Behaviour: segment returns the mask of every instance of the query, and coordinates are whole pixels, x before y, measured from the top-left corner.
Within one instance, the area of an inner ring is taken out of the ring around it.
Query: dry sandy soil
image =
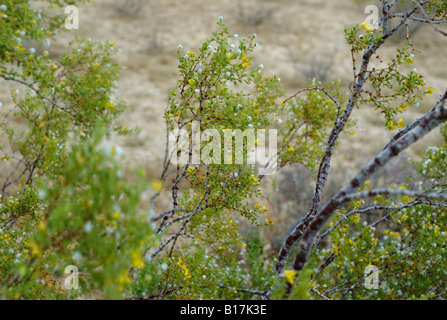
[[[279,76],[290,94],[307,84],[305,70],[314,65],[319,72],[328,69],[327,80],[341,79],[345,85],[350,83],[352,73],[350,51],[344,40],[343,27],[362,22],[368,16],[364,12],[366,5],[379,3],[373,0],[362,3],[352,0],[278,0],[274,1],[204,0],[151,0],[141,1],[141,7],[137,14],[124,14],[116,12],[126,0],[92,0],[90,4],[80,5],[80,28],[60,34],[50,47],[52,57],[56,57],[65,50],[68,43],[74,36],[101,41],[113,40],[122,51],[116,59],[128,68],[122,73],[117,97],[125,100],[132,106],[132,110],[120,117],[119,122],[128,126],[142,128],[139,135],[114,142],[122,145],[130,163],[148,168],[148,178],[155,179],[160,173],[165,143],[165,127],[162,115],[167,105],[167,92],[177,84],[177,63],[175,51],[180,43],[187,50],[197,50],[203,40],[209,37],[219,16],[223,17],[231,32],[241,35],[257,34],[259,46],[254,53],[256,64],[261,63],[265,66],[265,73]],[[447,59],[445,38],[433,32],[429,26],[424,26],[414,36],[413,40],[420,53],[416,55],[416,66],[426,77],[426,82],[440,92],[445,89],[447,80]],[[357,154],[373,154],[385,144],[389,135],[383,129],[383,120],[379,114],[365,108],[354,112],[353,116],[361,122],[354,136],[347,136],[334,161],[336,165],[346,158],[347,149],[352,156],[348,159],[355,162]],[[2,113],[11,107],[9,92],[11,85],[2,81],[0,85],[0,100],[3,104]],[[407,122],[415,119],[436,100],[436,94],[422,104],[421,108],[410,111],[404,118]],[[381,50],[381,58],[390,58],[395,47],[405,43],[396,39]],[[413,152],[419,151],[429,144],[437,142],[439,137],[432,134],[413,148]],[[253,22],[254,18],[267,14],[257,26]],[[329,61],[334,61],[329,68],[325,67]],[[241,19],[241,7],[244,13]]]
[[[351,61],[348,46],[344,43],[344,26],[362,22],[368,16],[363,12],[366,4],[359,4],[351,0],[324,1],[320,0],[279,0],[275,1],[199,0],[178,1],[170,0],[144,0],[138,14],[128,16],[117,13],[116,8],[127,2],[122,0],[93,0],[91,4],[80,6],[80,29],[61,35],[61,42],[56,44],[55,53],[64,50],[63,46],[74,34],[79,37],[89,37],[95,40],[114,40],[122,52],[118,57],[119,61],[128,68],[121,76],[119,95],[135,108],[120,120],[130,126],[139,126],[142,130],[138,139],[131,138],[123,144],[133,159],[144,163],[160,161],[163,155],[165,130],[162,115],[167,104],[166,94],[168,90],[175,87],[177,78],[177,60],[174,52],[179,44],[192,51],[196,50],[214,29],[218,16],[223,16],[231,31],[240,35],[257,34],[259,46],[255,52],[255,62],[264,64],[266,73],[279,75],[291,94],[306,84],[306,75],[301,70],[320,64],[316,69],[323,70],[329,61],[334,61],[328,71],[327,80],[342,79],[346,85],[351,81]],[[447,64],[442,36],[435,33],[426,25],[413,36],[416,47],[421,52],[416,61],[418,69],[426,75],[427,82],[440,91],[445,87],[447,72],[439,67]],[[371,139],[371,134],[383,134],[381,116],[368,110],[359,110],[353,115],[361,122],[352,141],[351,148],[361,150],[367,145],[365,152],[373,152],[382,146],[386,139]],[[382,57],[392,56],[396,45],[401,46],[405,41],[394,41],[382,50]],[[421,108],[406,116],[408,121],[414,118],[436,100],[435,94],[431,100],[426,101]],[[267,13],[267,17],[257,26],[250,23],[254,16],[260,16]],[[241,5],[244,13],[244,18],[240,19]]]

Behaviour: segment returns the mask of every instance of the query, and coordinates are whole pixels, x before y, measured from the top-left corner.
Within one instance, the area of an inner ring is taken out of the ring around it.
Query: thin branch
[[[388,31],[389,10],[390,8],[387,0],[382,0],[382,15],[383,13],[382,22],[383,34],[386,34]]]
[[[138,297],[130,297],[123,299],[126,300],[150,300],[156,298],[157,298],[160,296],[165,296],[169,294],[178,289],[180,289],[175,287],[160,293],[151,294],[146,296]]]
[[[326,223],[339,205],[360,195],[364,197],[368,194],[358,194],[354,197],[349,195],[367,180],[366,179],[375,173],[397,155],[439,125],[447,120],[447,109],[443,108],[444,104],[447,99],[447,90],[444,95],[438,101],[434,109],[424,116],[415,128],[380,152],[376,157],[372,160],[344,187],[326,204],[322,210],[311,219],[305,217],[301,221],[287,238],[281,249],[280,254],[288,253],[285,255],[279,255],[277,263],[277,269],[282,271],[285,266],[285,259],[290,251],[291,247],[297,241],[302,239],[294,265],[295,270],[301,270],[307,260],[310,249],[321,226]],[[426,199],[428,195],[421,193],[411,193],[405,190],[399,190],[400,193],[408,196],[419,196]],[[444,199],[444,195],[439,197],[436,193],[432,198],[439,199]],[[370,191],[372,197],[375,191]],[[379,191],[385,193],[387,189]]]
[[[187,225],[197,213],[204,209],[205,208],[201,208],[201,206],[203,202],[207,203],[207,200],[209,196],[210,190],[207,186],[203,196],[197,205],[194,210],[190,215],[184,222],[177,232],[160,245],[149,257],[150,261],[151,260],[157,256],[170,242],[178,238],[179,235],[183,232]],[[205,185],[208,185],[209,175],[209,165],[207,168],[207,177]],[[143,256],[147,256],[147,252],[143,255]]]
[[[172,220],[168,222],[161,228],[161,232],[163,231],[171,225],[175,223],[188,218],[206,209],[207,208],[202,208],[196,211],[192,212],[191,212]]]
[[[172,210],[168,210],[159,214],[158,216],[151,218],[151,221],[157,221],[167,215],[171,214],[174,209],[170,209]],[[175,211],[184,211],[184,208],[176,208]]]
[[[232,287],[224,285],[220,283],[219,282],[219,287],[225,289],[235,290],[239,292],[249,293],[252,294],[256,295],[260,295],[262,296],[266,294],[268,290],[260,291],[259,290],[247,289]]]
[[[325,300],[332,300],[329,298],[325,295],[320,292],[314,288],[311,288],[311,291],[316,293],[319,296]]]
[[[300,223],[298,223],[294,230],[288,235],[282,245],[277,257],[276,272],[278,275],[282,273],[285,268],[286,261],[293,247],[302,236],[304,228],[310,221],[311,217],[315,215],[319,205],[320,204],[321,194],[326,182],[329,171],[333,150],[340,134],[344,128],[352,112],[366,80],[367,70],[371,57],[383,43],[385,41],[383,40],[375,45],[368,46],[363,55],[359,73],[355,77],[354,89],[347,103],[343,113],[335,124],[330,134],[326,147],[326,152],[322,160],[321,160],[311,206]],[[299,90],[296,94],[300,94]]]
[[[441,30],[436,26],[435,25],[432,20],[428,15],[422,6],[417,2],[413,0],[413,1],[419,8],[421,12],[424,16],[429,24],[432,26],[435,31],[440,33],[445,36],[447,36],[447,32]]]
[[[409,16],[408,19],[423,23],[432,24],[443,24],[447,23],[447,20],[433,20],[429,18],[430,17],[424,19],[419,17]],[[391,16],[389,17],[402,17],[405,15],[402,13],[394,13],[389,15]]]
[[[414,13],[421,7],[419,6],[423,6],[428,3],[428,0],[421,0],[418,4],[404,14],[403,13],[402,18],[400,22],[391,30],[388,33],[384,34],[384,36],[383,40],[387,39],[388,38],[394,34],[398,29],[405,25],[407,21],[412,15]]]
[[[28,83],[20,79],[15,78],[11,76],[9,77],[4,75],[0,75],[2,78],[8,81],[14,81],[22,84],[26,86],[36,93],[38,96],[45,100],[49,102],[53,105],[55,106],[62,111],[69,114],[73,116],[73,115],[70,111],[56,103],[55,101],[43,95],[38,89],[33,86],[33,84]]]
[[[6,189],[9,185],[13,184],[24,175],[27,170],[27,168],[17,177],[14,180],[10,181],[9,180],[15,172],[17,172],[18,169],[23,160],[24,159],[20,159],[17,163],[15,168],[6,178],[2,187],[0,199],[3,199]]]
[[[403,196],[420,199],[430,199],[443,200],[447,200],[447,194],[437,193],[427,193],[418,191],[402,190],[398,190],[382,188],[383,189],[375,189],[367,191],[357,192],[359,193],[353,193],[342,197],[333,202],[334,206],[338,206],[343,203],[357,199],[368,198],[380,195]]]
[[[306,88],[298,90],[298,91],[283,101],[285,103],[294,98],[298,95],[303,92],[309,91],[313,91],[318,90],[323,92],[329,99],[333,101],[338,108],[340,108],[340,106],[338,102],[332,95],[328,93],[326,89],[321,87],[314,87],[312,88]]]
[[[312,246],[313,249],[316,246],[325,238],[344,222],[346,220],[350,217],[356,214],[367,214],[373,211],[384,210],[389,210],[396,211],[401,210],[421,204],[422,204],[422,201],[413,201],[404,205],[398,206],[373,206],[361,209],[351,211],[338,220],[335,224],[326,231],[316,240]]]

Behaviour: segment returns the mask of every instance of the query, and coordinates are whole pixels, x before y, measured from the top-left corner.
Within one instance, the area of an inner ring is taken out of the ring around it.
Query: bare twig
[[[421,4],[414,0],[413,0],[413,4],[414,2],[419,8],[419,9],[424,16],[426,20],[426,22],[430,24],[436,32],[438,32],[443,35],[446,36],[447,36],[447,32],[444,31],[440,29],[436,26],[432,20],[428,15]]]
[[[151,260],[157,256],[169,243],[177,239],[182,232],[183,232],[187,225],[197,213],[205,209],[201,207],[203,202],[205,202],[205,206],[210,193],[210,189],[207,187],[202,197],[196,206],[194,210],[188,217],[184,222],[177,232],[165,241],[162,243],[160,245],[149,257],[150,261]],[[208,185],[210,169],[209,165],[207,168],[207,176],[205,185]],[[147,255],[147,251],[144,255],[145,256]]]
[[[413,201],[409,203],[403,205],[397,206],[373,206],[365,208],[352,211],[346,214],[342,217],[331,227],[326,231],[316,240],[312,246],[312,248],[316,246],[325,238],[338,227],[346,220],[350,217],[356,214],[365,214],[373,212],[371,211],[386,210],[397,211],[401,210],[418,205],[422,203],[422,201]]]
[[[315,292],[316,294],[325,300],[332,300],[329,298],[325,295],[320,292],[314,288],[311,288],[311,291]]]
[[[220,283],[219,282],[219,287],[222,288],[226,289],[235,290],[239,292],[248,293],[256,295],[260,295],[262,296],[266,294],[268,290],[261,291],[259,290],[248,289],[233,287],[227,286]]]
[[[58,104],[53,100],[43,95],[38,89],[33,86],[33,84],[28,83],[20,79],[15,78],[11,76],[0,75],[2,78],[8,81],[12,81],[20,83],[26,86],[36,93],[39,97],[49,102],[53,105],[55,106],[62,111],[69,114],[73,116],[73,114],[68,110],[64,107]]]

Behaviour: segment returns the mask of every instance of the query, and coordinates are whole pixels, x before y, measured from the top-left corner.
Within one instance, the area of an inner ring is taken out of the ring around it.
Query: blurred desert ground
[[[231,31],[242,36],[257,33],[259,46],[254,53],[255,65],[261,63],[265,66],[265,73],[279,76],[290,94],[306,85],[308,77],[327,72],[326,81],[341,79],[345,85],[351,81],[352,69],[349,48],[344,42],[344,26],[362,22],[368,16],[364,12],[365,6],[379,1],[360,3],[350,0],[288,0],[267,1],[203,0],[174,1],[168,0],[93,0],[90,4],[80,6],[80,29],[61,34],[51,50],[57,55],[74,35],[100,41],[113,40],[122,51],[116,58],[128,69],[122,73],[117,97],[125,100],[134,108],[119,120],[130,127],[138,126],[141,130],[141,135],[126,140],[123,145],[133,160],[144,163],[159,163],[164,155],[165,137],[165,126],[162,116],[167,104],[166,93],[175,86],[178,79],[176,49],[180,43],[187,50],[195,51],[216,27],[217,18],[221,15]],[[415,47],[423,53],[417,56],[415,65],[426,77],[427,83],[438,89],[437,93],[444,89],[447,72],[441,67],[447,65],[446,45],[442,36],[434,33],[429,26],[425,26],[414,35]],[[350,147],[358,151],[374,152],[383,146],[386,139],[371,139],[371,135],[382,126],[383,122],[379,114],[358,109],[353,116],[361,121]],[[432,99],[403,119],[409,121],[428,108],[437,97],[436,93]],[[394,41],[380,54],[384,58],[393,54],[395,45],[401,45],[405,41]],[[135,14],[129,3],[134,2],[139,10]],[[126,14],[120,12],[127,10],[132,11]]]
[[[368,4],[376,4],[380,1],[328,0],[278,0],[274,1],[248,0],[241,1],[235,0],[94,0],[80,6],[80,29],[60,33],[49,49],[52,58],[57,58],[75,36],[100,41],[113,40],[121,51],[117,56],[118,61],[128,68],[121,75],[116,99],[123,99],[132,106],[131,110],[119,118],[117,122],[131,128],[138,127],[142,130],[138,135],[116,140],[112,143],[122,145],[128,165],[143,167],[147,170],[147,179],[157,179],[160,175],[164,153],[166,132],[163,113],[167,105],[167,92],[175,87],[178,80],[176,50],[180,43],[186,50],[197,51],[202,41],[208,38],[215,28],[218,17],[222,15],[231,32],[244,36],[256,33],[259,46],[254,53],[254,65],[262,63],[266,74],[277,74],[290,95],[306,85],[308,77],[316,76],[327,82],[340,79],[345,87],[352,81],[352,64],[349,47],[345,43],[343,30],[345,26],[360,23],[368,16],[364,11]],[[356,135],[346,134],[334,159],[334,181],[329,183],[328,197],[333,190],[330,186],[338,187],[372,156],[381,149],[391,135],[383,129],[384,118],[370,106],[365,106],[352,114],[360,123],[354,130]],[[402,117],[408,123],[430,108],[447,85],[447,70],[446,39],[432,30],[430,26],[424,25],[412,36],[417,50],[415,66],[424,74],[427,83],[438,90],[431,98],[424,101],[419,109],[413,108]],[[312,192],[312,185],[300,182],[306,174],[302,169],[287,168],[288,176],[297,178],[272,191],[265,200],[269,205],[271,218],[280,225],[287,226],[291,219],[277,217],[285,212],[295,216],[297,200],[307,203]],[[381,49],[380,55],[386,62],[394,53],[395,48],[405,43],[405,38],[396,37]],[[14,86],[2,81],[0,87],[0,100],[3,104],[2,114],[12,106],[8,91]],[[407,154],[417,154],[427,146],[439,142],[439,135],[431,134],[422,141],[418,142]],[[283,181],[280,174],[265,180],[263,184],[271,184],[272,179]]]

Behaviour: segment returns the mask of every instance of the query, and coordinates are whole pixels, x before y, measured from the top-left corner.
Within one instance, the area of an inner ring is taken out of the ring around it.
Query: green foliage
[[[433,20],[441,20],[446,18],[447,14],[447,3],[446,1],[442,1],[430,0],[427,5],[427,12],[429,13],[433,13]]]
[[[395,116],[401,113],[410,107],[414,106],[422,101],[425,95],[431,96],[435,89],[429,86],[424,90],[423,88],[426,84],[421,73],[415,68],[409,72],[404,73],[405,67],[414,63],[415,59],[415,50],[407,45],[403,45],[402,49],[397,49],[396,57],[387,63],[387,67],[375,68],[366,71],[370,90],[364,90],[364,96],[358,101],[359,105],[371,105],[380,110],[386,121],[386,126],[389,130],[393,130],[405,127],[402,118],[396,120]],[[345,27],[345,37],[353,52],[357,53],[362,51],[370,45],[376,45],[384,40],[380,29],[379,36],[375,37],[374,29],[362,24],[366,34],[357,35],[361,28],[357,25],[351,28]],[[384,64],[381,59],[377,57],[379,63]],[[401,103],[395,105],[397,101]]]
[[[324,146],[330,132],[331,125],[339,113],[343,111],[342,106],[346,101],[346,97],[340,90],[341,82],[331,82],[325,87],[321,87],[321,82],[318,82],[314,79],[309,81],[309,86],[310,90],[307,96],[303,97],[298,97],[285,103],[281,102],[283,106],[281,113],[285,123],[280,128],[278,135],[281,139],[280,166],[299,163],[312,170],[316,170],[317,164],[325,152]],[[334,102],[330,97],[338,101],[338,107]],[[353,124],[350,120],[348,128]],[[331,96],[326,96],[325,92]]]
[[[98,150],[98,138],[94,137],[90,142],[72,148],[61,183],[56,183],[47,191],[43,191],[48,208],[48,218],[44,223],[45,229],[37,235],[36,246],[42,253],[55,247],[53,254],[58,255],[56,260],[65,261],[65,263],[77,266],[91,278],[85,281],[85,291],[102,289],[107,297],[114,297],[124,288],[128,281],[129,265],[136,269],[144,264],[141,257],[143,248],[155,243],[147,216],[138,212],[139,196],[145,186],[129,185],[123,177],[124,173],[116,161],[107,154],[108,150]]]
[[[315,246],[303,270],[286,269],[282,274],[275,274],[273,257],[265,249],[262,228],[275,228],[266,206],[261,205],[262,190],[255,166],[247,164],[248,154],[263,138],[258,132],[253,146],[243,141],[243,163],[235,163],[236,156],[213,150],[215,140],[205,136],[200,150],[215,161],[191,165],[176,165],[172,187],[167,186],[166,169],[160,182],[151,186],[142,180],[145,172],[129,170],[121,165],[120,149],[108,145],[108,136],[129,134],[133,131],[113,125],[113,120],[128,108],[126,104],[113,98],[121,68],[114,60],[115,49],[113,40],[100,43],[77,38],[60,58],[51,60],[47,51],[39,52],[25,46],[26,40],[48,43],[62,26],[63,18],[57,14],[44,14],[33,7],[36,3],[21,1],[3,1],[0,13],[0,78],[23,87],[10,93],[15,105],[8,119],[0,122],[0,127],[9,146],[0,146],[2,171],[7,172],[1,191],[0,210],[0,298],[13,299],[127,298],[152,299],[259,299],[273,287],[273,299],[431,299],[445,296],[446,276],[445,246],[447,227],[445,202],[379,195],[369,201],[358,199],[339,209],[330,222],[330,239]],[[279,147],[279,167],[299,163],[316,172],[321,158],[328,155],[327,141],[334,138],[334,123],[345,130],[354,124],[353,120],[339,118],[351,101],[353,106],[372,105],[384,115],[387,130],[406,128],[402,119],[395,118],[435,91],[417,70],[408,71],[416,52],[412,45],[397,49],[395,57],[383,67],[364,69],[365,86],[357,93],[357,86],[363,86],[357,73],[351,92],[356,97],[347,98],[340,81],[324,85],[310,79],[309,86],[287,99],[279,77],[264,75],[264,65],[252,66],[256,35],[241,37],[231,33],[220,18],[211,37],[203,42],[197,53],[177,48],[179,74],[178,87],[170,92],[164,117],[170,130],[184,129],[192,141],[196,123],[200,121],[200,134],[210,129],[224,138],[228,129],[278,129]],[[403,190],[416,185],[421,192],[446,192],[446,143],[425,150],[420,160],[407,163],[417,172],[407,184],[390,184],[390,188]],[[363,23],[345,29],[345,37],[354,58],[380,46],[388,39],[382,32]],[[172,193],[174,208],[162,216],[159,228],[142,207],[140,195],[150,188],[161,192],[165,187]],[[365,269],[372,264],[380,270],[380,287],[375,291],[365,287]],[[80,272],[80,290],[68,289],[64,284],[66,266],[75,266]],[[445,18],[446,1],[428,1],[427,10],[436,20]],[[368,205],[375,206],[380,222],[361,212]],[[55,9],[76,2],[49,0],[44,3]],[[358,189],[365,191],[374,189],[368,180]],[[447,142],[446,125],[440,130]],[[253,230],[245,235],[244,227]]]
[[[0,15],[0,59],[4,61],[17,63],[19,65],[25,64],[28,57],[29,51],[23,46],[24,40],[33,40],[39,43],[43,43],[45,39],[53,38],[54,32],[58,32],[64,22],[65,16],[58,14],[46,14],[40,9],[36,8],[30,1],[24,0],[4,0],[2,5],[5,10],[1,10]],[[72,0],[48,0],[45,4],[47,5],[45,9],[55,9],[69,5],[73,5],[77,3],[86,2],[85,0],[78,1]],[[2,64],[0,71],[5,67]]]
[[[123,171],[108,149],[100,150],[98,144],[100,135],[96,135],[87,143],[73,146],[59,180],[53,182],[50,187],[42,187],[38,198],[34,190],[27,188],[23,196],[8,202],[9,206],[2,206],[3,211],[15,209],[16,216],[23,201],[29,201],[25,213],[30,210],[29,205],[41,202],[45,204],[41,218],[37,218],[34,209],[29,216],[30,221],[41,220],[33,235],[25,240],[27,244],[22,247],[24,258],[14,268],[21,276],[13,282],[19,283],[9,287],[8,293],[14,297],[16,292],[25,298],[32,298],[23,282],[32,284],[34,279],[40,280],[45,269],[54,270],[53,277],[62,276],[61,270],[70,265],[76,266],[82,274],[87,274],[87,278],[80,278],[83,295],[100,289],[105,298],[115,298],[120,296],[129,283],[129,267],[137,268],[143,266],[142,251],[145,247],[154,243],[155,238],[147,217],[138,212],[139,195],[143,190],[143,185],[131,185],[123,179]],[[59,283],[52,294],[69,294]],[[17,233],[9,229],[13,236]]]
[[[275,77],[262,77],[262,66],[249,70],[252,58],[248,55],[254,48],[254,36],[239,39],[237,35],[230,35],[226,26],[220,20],[218,24],[220,31],[213,32],[213,37],[204,42],[198,54],[190,51],[184,54],[180,46],[177,52],[179,59],[179,70],[181,78],[179,82],[179,92],[173,91],[169,94],[169,107],[164,115],[172,131],[174,127],[187,130],[191,135],[193,128],[192,121],[200,121],[200,130],[215,129],[223,136],[225,128],[236,128],[242,131],[252,128],[262,128],[267,126],[274,120],[278,99],[282,92],[279,85],[279,79]],[[179,204],[191,213],[209,189],[214,190],[209,195],[208,204],[211,209],[201,212],[196,219],[204,216],[208,218],[191,223],[192,229],[196,226],[207,229],[210,224],[217,232],[225,222],[221,212],[225,210],[237,211],[255,223],[262,212],[261,208],[251,209],[245,200],[259,195],[258,179],[254,174],[254,168],[250,166],[241,167],[232,159],[225,159],[223,154],[212,154],[216,164],[211,164],[208,176],[205,169],[200,167],[185,167],[187,179],[194,193],[184,195]],[[250,94],[237,88],[242,84],[253,86],[254,90]],[[244,143],[244,160],[248,149],[253,147]],[[205,152],[207,144],[201,146],[201,152]]]
[[[220,256],[211,249],[207,248],[199,241],[194,241],[193,247],[184,245],[169,255],[165,255],[153,261],[140,270],[134,271],[136,280],[133,286],[133,294],[139,297],[154,298],[159,296],[159,292],[168,299],[259,299],[261,295],[239,289],[259,291],[266,290],[273,283],[274,275],[271,266],[266,263],[266,257],[262,250],[263,240],[254,232],[249,237],[247,243],[237,250],[230,249],[225,252],[225,257]]]
[[[390,206],[388,210],[383,210],[382,217],[388,216],[387,223],[382,226],[372,226],[365,217],[363,220],[359,214],[352,215],[331,233],[331,249],[316,250],[317,258],[314,263],[315,268],[333,254],[333,262],[315,277],[313,285],[317,290],[329,292],[328,297],[332,299],[433,299],[436,292],[443,292],[446,285],[446,277],[445,244],[447,228],[447,212],[444,205],[434,209],[432,203],[410,206],[414,199],[402,196],[398,205],[391,197],[380,196],[375,198],[373,205]],[[446,144],[441,146],[431,147],[424,153],[421,161],[413,163],[417,173],[411,182],[420,186],[421,190],[440,191],[446,185],[445,168]],[[365,288],[365,269],[369,266],[376,266],[380,272],[380,284],[377,290]],[[343,214],[359,209],[364,203],[360,200],[350,204],[349,208],[340,212],[340,216],[334,216],[330,226],[331,228]],[[406,185],[399,188],[406,189]],[[409,207],[399,208],[403,205]]]
[[[131,269],[143,266],[142,250],[154,243],[155,237],[147,217],[139,212],[139,195],[149,186],[127,182],[124,175],[133,176],[121,168],[116,157],[116,147],[100,148],[101,138],[112,133],[110,126],[111,120],[124,111],[127,105],[112,99],[121,66],[113,62],[115,50],[113,41],[100,43],[84,40],[75,40],[57,62],[48,59],[49,52],[36,53],[36,49],[24,47],[25,40],[43,41],[53,36],[63,23],[64,17],[59,15],[48,16],[35,9],[29,1],[7,1],[2,8],[0,47],[2,48],[0,75],[3,79],[23,85],[25,94],[13,90],[12,97],[16,106],[12,120],[0,122],[14,153],[9,155],[3,146],[2,166],[10,171],[9,163],[15,162],[16,169],[11,171],[3,185],[1,196],[11,194],[10,188],[18,190],[17,195],[3,198],[0,206],[1,246],[1,265],[0,296],[12,299],[40,299],[78,297],[93,294],[98,297],[119,298],[130,284],[129,273]],[[64,285],[64,269],[70,265],[76,266],[81,274],[79,291],[66,289]],[[72,1],[47,1],[53,9],[76,2]],[[19,168],[23,173],[17,177],[16,173]],[[115,128],[121,134],[125,134],[121,128]]]

